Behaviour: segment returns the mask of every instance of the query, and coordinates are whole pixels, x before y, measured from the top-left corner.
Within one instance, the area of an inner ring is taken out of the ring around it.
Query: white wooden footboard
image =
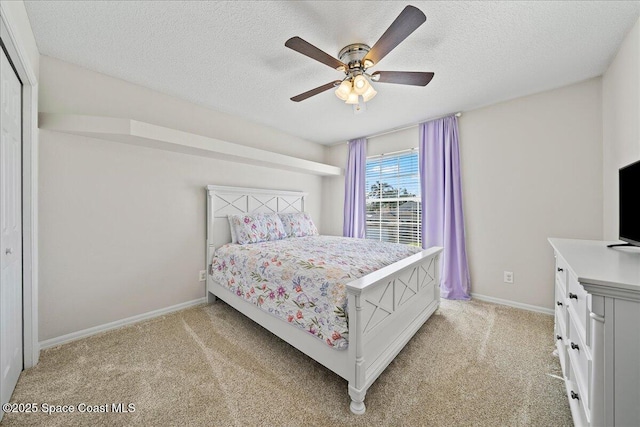
[[[433,247],[377,271],[347,284],[349,311],[349,359],[351,363],[355,362],[352,376],[349,380],[349,392],[351,399],[351,411],[357,414],[365,413],[364,398],[367,390],[417,331],[438,307],[440,302],[439,275],[439,258],[442,248]]]

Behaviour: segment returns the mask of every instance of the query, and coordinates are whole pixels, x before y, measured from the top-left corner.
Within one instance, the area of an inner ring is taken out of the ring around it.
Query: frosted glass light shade
[[[344,101],[346,101],[351,91],[351,82],[348,80],[344,80],[339,86],[336,90],[335,93],[338,98]]]
[[[356,91],[352,91],[349,95],[346,101],[346,104],[357,104],[358,102],[359,97],[357,93],[354,92]]]
[[[372,87],[374,86],[369,85],[367,89],[362,95],[364,102],[367,102],[377,95],[377,91]]]
[[[357,75],[354,80],[353,87],[354,90],[358,95],[362,95],[367,89],[369,85],[370,86],[366,78],[362,75]]]

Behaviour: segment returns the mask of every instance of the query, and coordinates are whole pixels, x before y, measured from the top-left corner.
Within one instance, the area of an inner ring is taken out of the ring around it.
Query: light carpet
[[[366,398],[367,412],[361,416],[350,414],[346,381],[293,348],[224,303],[196,307],[43,351],[38,366],[22,373],[11,402],[65,405],[134,403],[135,413],[5,414],[2,426],[131,426],[316,426],[430,426],[474,425],[491,426],[546,426],[573,425],[562,381],[547,374],[560,375],[559,361],[553,354],[553,317],[479,301],[461,302],[443,300],[440,308],[425,324],[368,391]]]

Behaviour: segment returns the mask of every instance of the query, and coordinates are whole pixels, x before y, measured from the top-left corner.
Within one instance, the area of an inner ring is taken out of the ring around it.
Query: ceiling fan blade
[[[420,86],[426,86],[431,81],[434,76],[434,72],[413,72],[391,71],[377,71],[372,74],[372,80],[381,83],[389,83]]]
[[[318,94],[328,90],[335,87],[341,83],[340,79],[335,81],[331,82],[313,89],[298,95],[291,98],[290,99],[295,102],[299,102]]]
[[[420,26],[426,21],[426,17],[423,12],[414,6],[408,5],[405,8],[370,50],[363,60],[371,60],[375,65]]]
[[[295,36],[285,42],[285,46],[324,64],[336,69],[340,67],[347,67],[344,63],[335,58],[299,37]]]

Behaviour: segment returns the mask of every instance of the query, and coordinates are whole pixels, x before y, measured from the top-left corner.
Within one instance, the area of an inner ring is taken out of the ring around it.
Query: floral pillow
[[[235,236],[237,243],[242,245],[246,244],[255,243],[271,240],[277,240],[286,237],[286,231],[279,217],[275,214],[246,214],[242,215],[231,215],[228,217],[232,230],[231,234]]]
[[[266,214],[262,214],[261,219],[262,223],[266,230],[268,236],[268,240],[278,240],[283,239],[287,237],[287,233],[285,227],[277,213],[268,213]]]
[[[282,213],[278,214],[289,237],[301,237],[319,235],[318,231],[309,214],[305,212],[299,213]]]

